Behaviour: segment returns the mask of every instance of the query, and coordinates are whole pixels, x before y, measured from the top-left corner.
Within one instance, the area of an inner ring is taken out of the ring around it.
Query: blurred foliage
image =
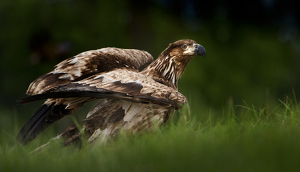
[[[195,40],[206,48],[207,54],[204,59],[197,57],[190,63],[179,83],[179,90],[188,97],[193,110],[197,111],[203,107],[208,107],[220,109],[229,101],[239,105],[243,100],[250,104],[263,104],[267,101],[276,99],[295,92],[296,97],[299,97],[300,89],[299,75],[300,71],[300,44],[298,32],[299,23],[296,22],[300,14],[295,10],[296,6],[288,1],[271,1],[253,1],[249,4],[237,6],[234,1],[214,1],[206,2],[191,0],[187,1],[151,0],[142,1],[130,0],[99,1],[95,0],[82,1],[78,0],[38,0],[16,1],[1,0],[0,5],[0,82],[0,108],[10,108],[16,105],[16,100],[25,96],[25,92],[29,84],[35,79],[41,75],[52,70],[54,65],[60,61],[84,51],[111,46],[125,48],[133,48],[145,50],[157,57],[170,43],[179,39],[188,38]],[[23,112],[24,107],[18,107],[19,111]]]
[[[185,112],[179,116],[177,120],[171,119],[166,125],[155,132],[149,132],[142,135],[123,135],[106,144],[100,144],[97,141],[90,144],[83,142],[83,146],[79,149],[73,145],[62,147],[63,139],[52,141],[41,152],[35,149],[49,141],[49,137],[53,137],[54,133],[47,136],[45,132],[31,143],[25,146],[15,143],[14,136],[9,132],[0,132],[0,171],[20,171],[24,172],[39,171],[47,172],[84,171],[94,172],[103,171],[119,171],[123,172],[128,171],[170,171],[174,172],[179,171],[224,171],[237,172],[244,171],[248,172],[253,171],[266,172],[299,171],[300,145],[300,127],[299,104],[295,105],[293,101],[285,101],[272,110],[270,114],[266,116],[263,107],[257,108],[250,106],[240,106],[233,109],[226,108],[220,118],[216,119],[212,112],[207,119],[196,119],[194,111],[190,114]]]

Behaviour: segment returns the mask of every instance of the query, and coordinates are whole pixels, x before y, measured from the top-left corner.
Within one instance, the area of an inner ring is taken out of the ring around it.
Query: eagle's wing
[[[40,94],[50,89],[58,86],[67,84],[90,76],[96,73],[106,72],[115,69],[125,67],[125,68],[139,70],[140,67],[148,64],[153,61],[153,57],[149,53],[145,51],[133,49],[107,48],[102,48],[102,49],[87,51],[65,60],[56,65],[56,68],[52,71],[40,77],[31,83],[26,93],[26,94],[31,95]]]
[[[41,94],[35,95],[22,99],[23,103],[44,99],[48,99],[48,104],[56,106],[63,105],[66,112],[70,107],[72,109],[78,107],[82,101],[87,101],[97,99],[101,99],[100,101],[89,113],[86,120],[84,121],[86,129],[88,129],[90,134],[94,134],[96,126],[97,127],[102,130],[110,124],[112,128],[108,129],[110,134],[115,132],[117,128],[114,123],[120,121],[120,118],[124,118],[123,122],[127,122],[127,128],[134,126],[143,121],[147,126],[153,119],[149,117],[152,115],[153,111],[158,111],[154,114],[159,114],[160,123],[169,118],[164,119],[168,113],[170,109],[179,109],[181,103],[187,103],[186,97],[173,88],[169,87],[154,80],[150,77],[144,75],[134,70],[125,69],[116,69],[109,72],[104,72],[99,74],[95,74],[85,79],[57,87],[49,90]],[[80,133],[75,126],[71,126],[62,136],[69,138],[65,143],[66,144],[80,137]],[[46,114],[46,121],[55,122],[59,116],[51,114]],[[135,116],[140,116],[139,115],[144,117],[131,120]],[[34,129],[29,129],[29,134],[34,133]],[[136,120],[142,120],[137,123]],[[94,140],[92,136],[90,140]],[[27,135],[27,132],[23,132]]]
[[[63,98],[66,102],[60,102],[71,108],[72,104],[68,104],[67,101],[74,99],[84,98],[87,99],[112,98],[116,98],[128,101],[142,103],[150,103],[159,104],[165,106],[171,106],[177,109],[181,103],[187,103],[186,97],[175,89],[167,86],[156,81],[151,78],[144,75],[138,72],[133,70],[121,69],[117,69],[109,72],[104,72],[99,74],[95,74],[85,79],[60,86],[51,89],[41,94],[31,96],[21,99],[21,103],[26,103],[34,101],[39,100],[50,98]],[[49,102],[48,104],[55,103],[53,102]]]
[[[34,138],[54,122],[62,118],[75,112],[82,107],[84,103],[97,99],[106,98],[114,98],[131,102],[140,103],[151,103],[160,105],[166,107],[174,107],[174,109],[179,109],[181,103],[186,103],[187,101],[185,97],[175,89],[157,82],[150,77],[144,75],[135,70],[128,70],[126,67],[121,69],[117,69],[107,72],[103,72],[78,81],[74,81],[67,84],[55,87],[41,94],[30,96],[21,100],[21,103],[25,103],[43,99],[47,99],[45,103],[41,106],[39,110],[33,114],[21,130],[18,136],[18,138],[21,142],[26,143]]]
[[[140,67],[153,61],[153,57],[148,52],[139,50],[131,49],[109,48],[103,48],[103,49],[87,51],[71,58],[67,59],[56,65],[56,68],[52,71],[40,77],[31,83],[26,93],[31,96],[41,94],[47,92],[52,89],[79,81],[98,73],[104,73],[120,68],[124,68],[128,70],[138,71]],[[95,100],[95,98],[76,96],[71,98],[49,98],[29,119],[21,129],[17,137],[24,144],[33,139],[54,122],[64,117],[64,116],[72,114],[82,107],[85,102]]]

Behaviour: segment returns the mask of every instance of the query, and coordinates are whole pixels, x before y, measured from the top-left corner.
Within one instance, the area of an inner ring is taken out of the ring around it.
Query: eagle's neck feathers
[[[181,76],[186,67],[187,63],[177,60],[182,58],[174,56],[173,56],[169,54],[166,56],[162,56],[162,55],[159,57],[146,68],[142,71],[143,74],[151,77],[158,82],[162,83],[171,87],[175,89],[177,89],[178,84],[178,80]]]

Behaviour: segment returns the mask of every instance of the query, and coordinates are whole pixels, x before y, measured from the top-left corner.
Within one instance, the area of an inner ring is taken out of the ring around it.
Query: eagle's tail
[[[57,115],[57,118],[62,118],[63,116],[64,115],[59,115],[62,108],[66,108],[65,107],[64,105],[55,105],[54,107],[54,103],[50,104],[51,105],[44,104],[32,115],[22,128],[17,136],[17,140],[19,140],[24,145],[31,141],[47,128],[54,122],[56,121],[54,120],[47,120],[47,116],[52,115]]]

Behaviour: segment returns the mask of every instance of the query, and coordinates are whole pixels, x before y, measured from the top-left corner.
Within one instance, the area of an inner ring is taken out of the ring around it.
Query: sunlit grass
[[[206,119],[197,118],[198,114],[193,114],[187,107],[179,113],[165,126],[155,133],[146,133],[142,135],[135,135],[128,137],[122,136],[113,140],[105,145],[92,145],[86,144],[80,149],[73,146],[66,147],[62,147],[60,143],[52,143],[43,151],[37,154],[29,153],[40,145],[46,142],[46,138],[41,137],[31,144],[24,147],[15,143],[8,133],[1,131],[0,162],[0,171],[86,171],[292,171],[296,171],[300,169],[299,158],[300,160],[300,130],[299,121],[300,117],[299,104],[285,100],[279,100],[278,105],[270,110],[267,114],[265,107],[256,107],[251,105],[229,106],[221,112],[209,111]]]

